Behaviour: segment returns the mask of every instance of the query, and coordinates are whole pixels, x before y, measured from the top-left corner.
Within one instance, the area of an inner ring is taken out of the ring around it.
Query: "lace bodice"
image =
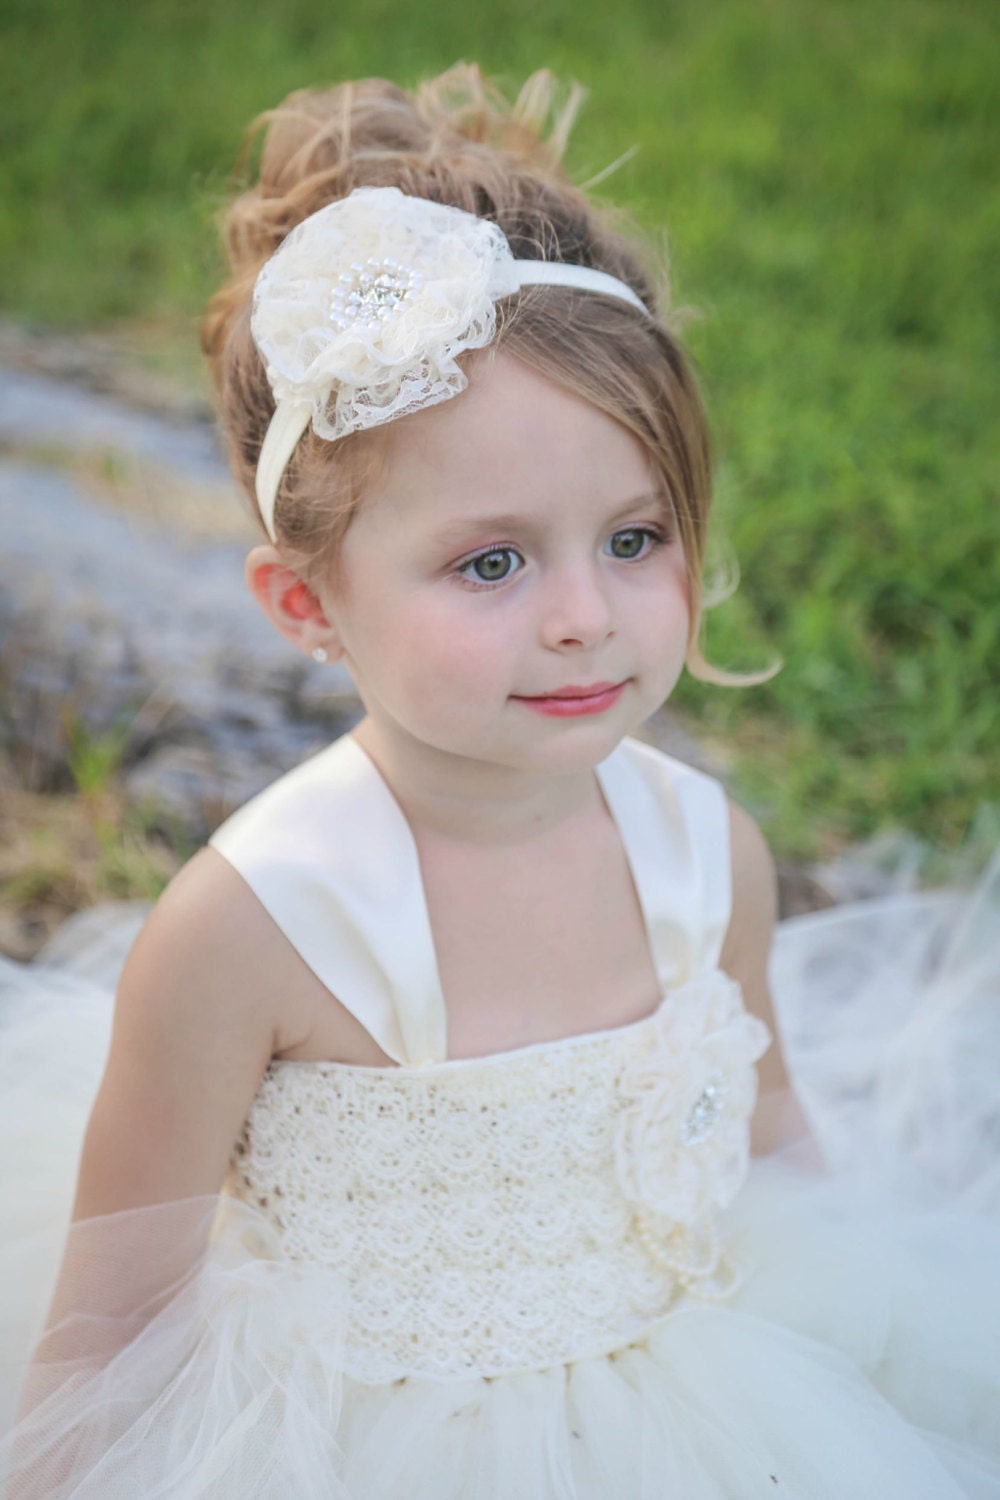
[[[302,922],[302,901],[268,907],[296,928],[300,949],[345,1005],[353,998],[361,1017],[399,1066],[379,1067],[274,1060],[265,1074],[234,1153],[229,1191],[259,1207],[276,1226],[286,1255],[321,1262],[343,1274],[348,1306],[347,1373],[370,1384],[412,1376],[496,1375],[608,1351],[634,1337],[683,1297],[725,1297],[740,1276],[719,1238],[718,1217],[745,1179],[757,1060],[769,1042],[766,1026],[745,1012],[739,988],[715,966],[729,910],[725,802],[714,783],[629,740],[599,770],[602,790],[622,834],[664,994],[656,1013],[628,1026],[477,1058],[447,1060],[445,1020],[415,850],[400,809],[357,743],[346,737],[303,768],[298,791],[352,787],[351,810],[367,825],[367,844],[338,843],[343,861],[334,878],[297,844],[298,871],[280,889],[337,916],[342,947],[318,941]],[[297,825],[285,777],[276,805],[251,804],[212,840],[273,901],[265,876],[280,850],[262,854],[265,823],[289,840],[294,827],[323,828],[313,798],[309,825]],[[394,877],[380,898],[373,880],[376,865]],[[337,796],[323,803],[333,817]]]
[[[732,1199],[746,1172],[747,1122],[756,1089],[752,1063],[766,1044],[766,1029],[743,1011],[737,986],[716,971],[672,992],[653,1017],[614,1031],[478,1059],[422,1068],[370,1068],[318,1063],[272,1063],[236,1149],[233,1191],[260,1206],[280,1230],[287,1253],[338,1268],[350,1286],[349,1374],[370,1384],[410,1375],[496,1374],[607,1351],[639,1332],[685,1292],[714,1298],[732,1289],[736,1273],[718,1245],[714,1214]]]

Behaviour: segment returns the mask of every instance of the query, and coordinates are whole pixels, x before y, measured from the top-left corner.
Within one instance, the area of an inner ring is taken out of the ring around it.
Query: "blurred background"
[[[583,0],[367,1],[352,8],[305,0],[1,0],[0,15],[0,499],[5,533],[0,578],[0,949],[28,957],[67,912],[108,897],[152,897],[227,810],[347,725],[355,712],[346,687],[293,652],[243,598],[242,558],[252,535],[219,461],[196,334],[200,309],[221,274],[215,226],[250,118],[297,87],[377,74],[408,86],[461,60],[478,62],[511,97],[539,66],[588,89],[565,163],[580,184],[619,164],[592,191],[623,208],[655,246],[669,246],[675,301],[694,310],[686,335],[697,361],[717,445],[717,555],[740,566],[739,590],[708,619],[707,652],[719,665],[752,670],[780,656],[784,670],[769,684],[739,691],[683,684],[671,706],[664,741],[711,767],[760,819],[786,876],[786,911],[809,902],[809,871],[867,841],[904,829],[948,855],[997,804],[1000,533],[997,418],[1000,233],[1000,14],[993,0],[641,0],[610,7]]]

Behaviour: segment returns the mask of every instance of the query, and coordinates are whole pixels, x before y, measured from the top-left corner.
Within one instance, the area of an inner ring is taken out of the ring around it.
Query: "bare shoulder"
[[[295,1030],[295,1017],[288,1014],[289,944],[244,879],[220,853],[206,845],[177,873],[158,899],[129,954],[122,975],[121,1001],[134,994],[148,997],[151,1004],[167,993],[172,1006],[197,1009],[207,1026],[215,1016],[223,1026],[238,1020],[242,1031],[279,1050],[285,1030]]]
[[[279,960],[270,920],[250,890],[215,850],[205,849],[196,854],[163,892],[129,952],[119,980],[108,1060],[88,1125],[81,1162],[74,1213],[77,1218],[217,1191],[224,1178],[231,1150],[276,1045]]]
[[[774,862],[768,844],[755,821],[741,806],[729,800],[729,811],[732,891],[732,912],[726,945],[738,952],[757,951],[762,947],[769,949],[777,916],[777,883]]]
[[[760,1084],[765,1089],[784,1087],[787,1083],[787,1071],[780,1047],[768,977],[768,964],[777,916],[777,884],[774,862],[767,842],[753,818],[742,808],[730,800],[729,815],[732,880],[732,907],[730,921],[720,959],[720,967],[740,984],[747,1009],[769,1025],[774,1041],[759,1064]]]
[[[132,951],[123,979],[135,981],[134,988],[155,999],[158,992],[167,1005],[204,1014],[221,1033],[237,1027],[241,1039],[253,1038],[265,1064],[271,1057],[330,1058],[349,1063],[384,1064],[390,1060],[302,955],[236,869],[222,854],[209,844],[182,869],[161,896]],[[168,994],[162,991],[169,971]]]

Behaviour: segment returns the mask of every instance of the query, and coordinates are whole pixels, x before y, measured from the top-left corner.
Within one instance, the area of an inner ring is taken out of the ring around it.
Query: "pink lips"
[[[553,716],[565,717],[602,712],[611,707],[620,697],[626,684],[622,682],[617,684],[598,683],[587,686],[581,685],[572,685],[558,689],[546,696],[518,698],[533,710]]]
[[[620,684],[608,682],[599,682],[589,685],[570,685],[539,696],[547,699],[552,698],[575,698],[595,696],[611,690]]]

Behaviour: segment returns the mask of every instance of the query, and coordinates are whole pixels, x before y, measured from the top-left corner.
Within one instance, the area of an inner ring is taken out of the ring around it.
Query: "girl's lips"
[[[535,710],[552,716],[565,717],[602,712],[612,706],[622,694],[626,683],[622,682],[616,685],[597,685],[597,690],[571,687],[559,690],[558,694],[546,697],[524,697],[517,699]]]
[[[595,696],[601,693],[611,690],[620,684],[607,681],[602,681],[587,685],[569,685],[546,694],[538,695],[532,695],[541,698],[574,698]]]

